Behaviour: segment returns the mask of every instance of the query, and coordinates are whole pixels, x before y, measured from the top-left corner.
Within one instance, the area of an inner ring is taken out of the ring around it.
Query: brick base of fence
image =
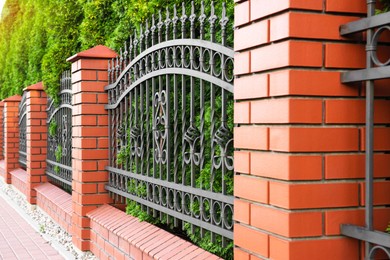
[[[26,171],[22,169],[18,168],[10,172],[11,176],[11,181],[13,186],[23,194],[26,196],[27,196],[27,182],[28,176]]]
[[[100,259],[188,259],[221,259],[216,256],[164,230],[146,222],[140,222],[139,219],[132,217],[117,209],[109,205],[105,205],[87,214],[91,221],[91,251]]]
[[[0,177],[2,177],[4,181],[6,178],[6,173],[5,166],[5,162],[4,160],[0,160]]]
[[[35,188],[37,195],[37,206],[43,210],[64,229],[71,234],[72,230],[72,200],[71,195],[67,193],[59,188],[49,183],[45,183]]]

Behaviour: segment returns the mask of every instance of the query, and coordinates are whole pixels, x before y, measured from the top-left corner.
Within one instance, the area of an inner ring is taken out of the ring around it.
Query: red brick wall
[[[5,155],[4,164],[5,172],[3,176],[6,183],[9,184],[11,183],[11,178],[10,171],[15,170],[13,169],[19,168],[18,157],[19,159],[19,128],[18,121],[19,117],[18,112],[18,107],[21,100],[21,96],[16,95],[3,100],[4,104],[5,114],[5,136],[4,140],[5,144]]]
[[[345,223],[364,225],[364,130],[365,114],[364,91],[361,84],[351,86],[340,84],[340,73],[346,69],[362,68],[365,64],[365,48],[354,41],[339,36],[339,26],[365,16],[365,1],[313,0],[309,1],[295,0],[270,1],[266,0],[235,0],[235,52],[235,122],[238,126],[234,129],[235,155],[235,217],[236,223],[234,231],[235,259],[359,259],[362,247],[358,241],[340,236],[340,224]],[[390,128],[386,128],[390,123],[390,89],[383,88],[384,82],[377,85],[377,99],[375,103],[375,121],[378,125],[375,130],[375,190],[375,229],[384,230],[390,218],[390,209],[378,207],[390,203],[388,192],[390,183],[383,178],[390,177],[390,155],[385,153],[390,150]]]
[[[4,160],[3,151],[4,138],[3,131],[3,124],[4,120],[3,115],[4,107],[4,103],[2,100],[0,103],[0,160]]]
[[[11,178],[11,182],[14,187],[18,190],[25,196],[27,196],[27,181],[28,177],[26,171],[23,169],[20,168],[10,171]]]
[[[45,183],[40,185],[35,188],[36,194],[36,202],[37,206],[47,213],[53,220],[63,228],[70,234],[72,233],[72,200],[71,195],[59,188],[55,186],[50,183]]]
[[[174,259],[183,259],[216,260],[220,258],[164,230],[146,222],[141,222],[136,218],[129,215],[109,205],[105,205],[87,214],[91,219],[91,250],[97,258],[102,259]]]
[[[108,97],[103,88],[107,85],[108,77],[107,72],[108,60],[116,56],[116,53],[104,46],[98,46],[83,52],[79,53],[68,59],[72,64],[72,164],[73,172],[72,193],[73,209],[72,224],[73,228],[72,235],[73,243],[81,250],[90,250],[90,220],[87,216],[87,213],[101,205],[112,202],[104,186],[108,181],[108,173],[105,169],[108,163],[108,114],[104,107],[108,102]]]
[[[31,204],[36,204],[36,194],[35,187],[47,181],[47,178],[45,172],[46,167],[47,141],[47,127],[46,123],[47,115],[46,110],[47,96],[43,89],[42,81],[25,89],[27,96],[26,95],[27,123],[26,131],[27,139],[27,157],[26,170],[28,175],[27,184],[27,201]]]

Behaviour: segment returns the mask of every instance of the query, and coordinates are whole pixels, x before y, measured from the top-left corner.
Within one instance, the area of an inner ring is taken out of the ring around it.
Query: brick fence
[[[345,70],[365,67],[365,46],[339,36],[339,26],[364,16],[366,8],[362,1],[317,0],[303,1],[299,0],[281,1],[251,0],[235,1],[235,96],[234,133],[235,158],[234,259],[360,259],[364,248],[359,241],[341,236],[340,223],[364,225],[364,151],[365,93],[361,85],[348,86],[340,83],[340,73]],[[108,174],[105,168],[108,161],[108,140],[107,95],[103,89],[107,84],[107,61],[116,55],[113,51],[102,45],[77,54],[68,59],[72,64],[72,97],[73,121],[72,167],[73,171],[72,196],[47,183],[44,173],[47,135],[45,94],[40,83],[27,88],[27,166],[25,170],[18,167],[18,107],[20,96],[9,97],[0,103],[0,160],[0,173],[4,180],[22,191],[30,204],[37,204],[73,235],[73,243],[81,250],[90,250],[101,258],[134,259],[167,258],[188,258],[211,259],[215,257],[181,239],[146,223],[140,223],[116,208],[123,209],[123,205],[110,205],[112,201],[104,187],[108,180]],[[384,230],[390,219],[390,199],[388,195],[390,172],[390,90],[385,81],[376,83],[375,142],[375,229]],[[4,139],[5,157],[1,155]]]

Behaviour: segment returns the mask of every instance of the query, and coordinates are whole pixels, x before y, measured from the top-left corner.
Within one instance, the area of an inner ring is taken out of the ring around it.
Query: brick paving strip
[[[6,200],[0,195],[0,258],[5,260],[12,259],[49,259],[53,260],[60,259],[64,259],[54,248],[47,243],[36,230],[34,230],[28,222],[20,216],[18,212],[8,204]]]

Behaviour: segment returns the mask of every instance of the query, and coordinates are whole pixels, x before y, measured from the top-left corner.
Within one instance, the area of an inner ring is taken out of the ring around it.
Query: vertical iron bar
[[[220,22],[221,28],[221,44],[224,46],[226,46],[226,26],[229,20],[226,15],[226,5],[224,1],[222,4],[222,14]]]
[[[157,148],[156,146],[155,133],[157,131],[156,118],[156,107],[157,103],[156,96],[156,88],[155,77],[153,77],[152,80],[152,105],[152,138],[153,148],[152,152],[153,164],[153,178],[155,178],[157,177],[156,172],[157,174],[156,167],[157,166],[156,159],[156,152],[155,152]],[[153,63],[154,57],[152,54],[152,66],[154,66]],[[153,196],[154,194],[154,189],[153,191]]]
[[[149,25],[148,20],[146,20],[145,27],[145,50],[149,48],[149,33],[150,33],[149,29]]]
[[[124,68],[126,68],[128,64],[128,52],[127,45],[127,41],[125,41],[124,44],[124,52],[123,56],[124,60]]]
[[[170,8],[166,7],[166,16],[165,25],[166,29],[165,34],[165,41],[168,41],[170,37],[169,36],[169,30],[171,21],[170,18],[169,9]]]
[[[116,116],[116,120],[115,124],[116,128],[115,130],[116,136],[116,140],[120,139],[118,137],[118,127],[120,126],[119,119],[119,114],[120,114],[118,110],[119,110],[119,108],[118,106],[115,110]],[[116,156],[117,156],[119,152],[118,148],[118,144],[116,142]],[[118,166],[118,162],[117,165],[118,169],[119,168]]]
[[[374,81],[367,81],[366,84],[366,167],[365,171],[366,185],[365,189],[366,193],[365,219],[367,230],[373,230],[373,141],[374,137],[373,135],[374,125],[373,121],[374,105]],[[374,29],[367,29],[367,41],[366,46],[367,50],[366,55],[366,63],[367,69],[373,68],[373,63],[371,58],[372,52],[371,46]],[[367,18],[372,17],[375,13],[375,8],[376,0],[367,0]],[[365,244],[365,249],[366,259],[369,259],[369,255],[372,247],[371,243],[367,242]]]
[[[161,43],[162,41],[163,36],[162,33],[162,28],[163,24],[162,19],[161,10],[159,10],[159,21],[157,25],[158,31],[158,43]]]
[[[130,112],[129,121],[129,131],[132,129],[133,125],[134,110],[133,105],[133,91],[130,91],[129,96],[129,108]],[[133,172],[134,172],[132,168],[133,166],[133,157],[130,150],[129,155],[128,171]],[[133,146],[133,143],[130,137],[128,137],[127,144],[129,147],[130,148]],[[127,133],[126,134],[127,136]]]
[[[146,175],[149,176],[150,176],[150,159],[151,161],[150,154],[150,99],[149,80],[147,80],[145,84],[146,84],[146,128],[146,140],[145,157],[143,158],[146,158]]]
[[[139,46],[140,52],[138,53],[142,53],[144,49],[143,47],[144,45],[144,36],[142,23],[140,23],[140,33],[139,42]]]
[[[129,40],[129,49],[128,53],[129,57],[129,62],[130,64],[133,58],[133,44],[132,35],[130,35]],[[129,76],[130,78],[130,75]]]
[[[200,37],[199,37],[202,41],[204,38],[204,21],[206,17],[205,13],[204,12],[204,1],[202,0],[201,3],[201,15],[199,16],[200,26]]]
[[[139,110],[140,108],[140,119],[139,128],[140,132],[139,135],[137,142],[137,152],[139,152],[140,166],[140,174],[143,175],[144,175],[145,171],[144,166],[144,156],[143,158],[144,152],[143,153],[144,145],[144,98],[144,85],[145,84],[141,83],[140,88],[140,105]]]
[[[170,88],[170,78],[168,73],[166,76],[166,113],[165,130],[167,135],[166,142],[166,157],[167,155],[166,161],[167,159],[166,166],[166,172],[167,176],[166,180],[170,181],[172,180],[171,175],[171,133],[170,129],[171,115],[170,116],[171,110],[171,104],[170,99],[171,95]],[[166,63],[167,65],[167,60]]]
[[[151,46],[155,45],[155,32],[156,28],[155,23],[155,18],[153,14],[152,17],[152,25],[150,31],[151,29]]]
[[[128,97],[126,95],[124,101],[125,110],[124,129],[124,145],[127,146],[128,144],[128,136],[127,134],[128,130],[128,126],[129,122],[128,115],[129,109],[127,99],[128,101]],[[126,157],[124,164],[124,166],[125,170],[129,170],[128,161]]]
[[[139,98],[138,92],[138,88],[135,88],[134,91],[134,103],[135,117],[134,126],[135,130],[138,126],[139,128],[139,114],[138,116],[139,104],[138,100]],[[139,162],[137,154],[137,141],[135,138],[133,141],[132,147],[134,147],[134,152],[135,168],[135,172],[133,173],[138,174],[139,172]],[[142,87],[141,84],[140,87]],[[131,128],[130,131],[132,130]]]
[[[122,132],[121,133],[122,136],[120,136],[121,140],[120,138],[121,145],[121,149],[123,149],[123,148],[122,144],[123,145],[122,141],[123,139],[123,135],[125,134],[124,129],[125,129],[124,125],[123,112],[124,114],[123,107],[124,105],[122,101],[119,105],[120,112],[119,119],[120,121],[118,122],[121,127]],[[123,162],[122,161],[121,169],[125,169],[125,166]]]
[[[177,37],[177,23],[178,19],[176,5],[175,3],[174,8],[174,12],[172,21],[173,27],[173,39],[176,39]]]
[[[146,80],[146,94],[145,92],[146,98],[146,146],[145,150],[146,166],[146,175],[150,177],[150,160],[153,160],[153,155],[151,158],[150,155],[150,137],[152,132],[150,128],[150,123],[152,119],[150,119],[150,104],[151,106],[150,96],[149,81],[151,80]],[[150,215],[150,209],[148,206],[146,210],[148,215]],[[149,199],[149,187],[147,187],[147,196]]]
[[[211,13],[209,18],[210,28],[210,40],[211,42],[215,42],[215,22],[217,18],[217,16],[215,14],[214,1],[211,1]]]
[[[179,146],[179,139],[178,141],[179,135],[178,123],[179,119],[178,116],[179,112],[178,99],[178,94],[177,77],[175,73],[173,76],[174,100],[174,112],[173,110],[174,116],[173,120],[174,134],[174,141],[173,139],[174,147],[173,155],[174,157],[174,182],[178,184],[178,166],[179,168],[178,162],[179,150],[178,152]]]
[[[159,94],[160,99],[159,102],[160,103],[161,101],[161,108],[160,105],[159,103],[158,112],[160,117],[160,125],[162,125],[162,123],[161,119],[163,115],[163,111],[164,109],[162,103],[162,90],[163,92],[162,85],[163,85],[162,76],[158,76]],[[161,153],[158,155],[160,156],[159,161],[159,178],[160,180],[163,179],[163,165],[161,155],[162,157],[162,153]],[[160,152],[164,151],[163,150],[163,140],[162,142],[163,137],[161,136],[160,135],[161,140],[159,140],[159,146],[158,148]],[[161,50],[159,51],[158,60],[158,69],[162,69],[161,62]],[[160,33],[161,31],[161,29],[159,29],[159,37],[161,37]],[[158,128],[161,129],[161,128],[162,127]]]

